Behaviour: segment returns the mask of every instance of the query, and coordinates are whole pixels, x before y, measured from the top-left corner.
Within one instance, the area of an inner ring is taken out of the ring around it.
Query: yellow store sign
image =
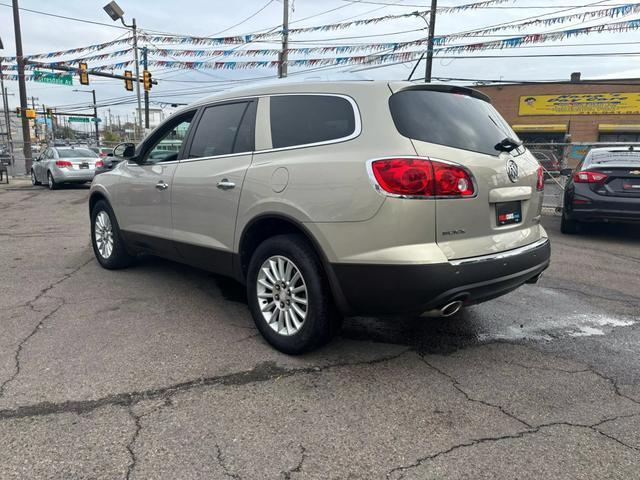
[[[640,114],[640,93],[586,93],[582,94],[536,95],[519,97],[519,116],[562,115],[587,115],[610,114]]]

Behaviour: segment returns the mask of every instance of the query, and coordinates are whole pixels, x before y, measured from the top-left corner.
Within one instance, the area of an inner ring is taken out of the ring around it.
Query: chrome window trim
[[[547,237],[542,237],[537,241],[527,245],[510,250],[481,256],[465,258],[466,259],[452,260],[448,262],[454,266],[459,266],[480,263],[488,261],[504,259],[519,255],[538,248],[550,242]]]
[[[212,160],[221,158],[241,156],[251,155],[255,152],[251,151],[244,152],[240,152],[228,154],[224,154],[212,156],[202,157],[186,158],[174,162],[176,163],[187,163],[200,161],[207,160]],[[173,162],[161,162],[164,163],[174,163]]]
[[[463,200],[468,199],[477,198],[478,194],[478,186],[474,174],[466,167],[458,163],[451,161],[437,158],[415,155],[400,155],[398,156],[392,156],[375,158],[367,160],[366,165],[367,173],[375,191],[379,194],[386,197],[406,199],[427,200],[448,199],[446,200],[457,199]],[[447,196],[432,196],[406,195],[389,193],[382,188],[375,177],[372,166],[373,162],[381,160],[390,160],[392,159],[415,159],[433,161],[450,165],[460,168],[466,171],[471,179],[474,190],[474,195],[465,197]]]

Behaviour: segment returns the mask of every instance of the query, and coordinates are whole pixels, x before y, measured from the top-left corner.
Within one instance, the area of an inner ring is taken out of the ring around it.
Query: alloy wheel
[[[109,215],[103,210],[96,215],[94,226],[95,241],[98,250],[100,254],[104,259],[108,259],[112,254],[114,246],[113,229]]]
[[[284,256],[277,255],[270,257],[264,261],[258,273],[256,293],[259,307],[264,319],[271,328],[280,335],[289,336],[296,334],[303,326],[308,313],[308,293],[306,284],[300,271],[294,263]]]

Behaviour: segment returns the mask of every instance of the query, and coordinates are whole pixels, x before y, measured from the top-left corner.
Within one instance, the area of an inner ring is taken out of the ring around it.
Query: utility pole
[[[137,41],[137,27],[135,18],[132,19],[133,44],[134,53],[135,69],[136,83],[135,81],[137,99],[138,117],[138,128],[142,131],[142,115],[141,100],[140,85],[139,78],[140,80],[139,69],[139,61]]]
[[[425,74],[425,83],[431,83],[432,72],[433,54],[434,46],[435,26],[436,20],[437,0],[431,0],[430,18],[429,23],[427,46],[427,52]]]
[[[287,72],[288,52],[289,20],[289,0],[283,0],[283,19],[282,42],[282,50],[280,54],[279,72],[278,73],[279,78],[287,77],[288,71]]]
[[[97,107],[96,96],[95,89],[92,89],[93,104],[94,112],[95,134],[96,142],[96,146],[100,147],[99,130],[99,123]]]
[[[144,125],[145,129],[149,129],[149,92],[145,87],[144,92]],[[143,55],[143,69],[146,71],[148,68],[148,63],[147,54],[148,50],[147,47],[143,47],[142,51]]]
[[[37,117],[37,115],[35,119],[34,117],[34,135],[36,140],[39,140]],[[36,102],[36,97],[32,96],[31,95],[32,106],[32,110],[37,111],[36,105],[35,100]]]
[[[24,63],[21,34],[19,12],[18,0],[12,0],[14,26],[16,49],[16,58],[18,70],[19,96],[22,115],[23,152],[25,160],[25,173],[31,172],[32,158],[29,122],[24,112],[28,109],[24,67]]]

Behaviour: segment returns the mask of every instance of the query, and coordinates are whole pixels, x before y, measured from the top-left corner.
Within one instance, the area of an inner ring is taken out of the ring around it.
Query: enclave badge
[[[519,174],[519,171],[518,166],[514,160],[513,159],[509,159],[506,164],[506,166],[507,174],[511,182],[513,183],[517,182]]]

